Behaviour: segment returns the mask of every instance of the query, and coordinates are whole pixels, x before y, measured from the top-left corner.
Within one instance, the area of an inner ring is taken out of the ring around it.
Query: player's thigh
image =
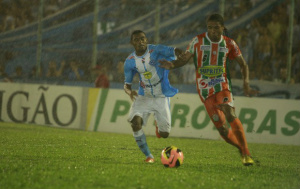
[[[234,104],[233,97],[231,92],[227,90],[223,91],[222,91],[216,94],[216,99],[218,104],[220,104],[220,108],[224,113],[226,117],[227,121],[231,122],[232,121],[236,118]]]
[[[159,129],[159,131],[163,132],[167,132],[170,133],[171,127],[171,119],[170,102],[170,98],[168,97],[164,98],[157,98],[153,106],[155,106],[154,116],[157,123],[157,125]]]
[[[232,93],[230,91],[226,90],[224,91],[222,91],[215,94],[216,98],[216,103],[219,104],[227,104],[231,106],[232,107],[234,107],[233,98]]]
[[[133,119],[136,115],[137,116],[141,117],[143,121],[142,122],[143,125],[146,125],[148,118],[151,112],[150,106],[151,104],[151,102],[149,98],[141,96],[138,96],[131,106],[128,118],[129,123],[130,121],[131,123]]]
[[[205,100],[204,104],[207,112],[211,120],[215,126],[216,127],[218,128],[224,125],[226,122],[225,118],[224,113],[217,108],[218,103],[217,102],[215,96],[212,96]]]

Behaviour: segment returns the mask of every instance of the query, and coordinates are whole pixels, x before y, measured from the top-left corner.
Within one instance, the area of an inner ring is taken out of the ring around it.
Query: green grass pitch
[[[248,167],[243,166],[238,153],[236,149],[222,141],[180,138],[171,137],[167,139],[160,139],[148,136],[147,141],[151,151],[157,160],[154,164],[147,164],[143,163],[144,156],[139,150],[132,135],[82,131],[24,124],[0,123],[0,189],[36,188],[47,189],[92,189],[96,188],[127,189],[186,189],[190,188],[213,189],[276,189],[300,189],[300,146],[294,146],[267,144],[258,144],[250,143],[249,147],[254,157],[260,161],[260,165]],[[185,157],[183,165],[178,168],[165,168],[160,161],[160,153],[163,148],[174,144],[183,151]]]

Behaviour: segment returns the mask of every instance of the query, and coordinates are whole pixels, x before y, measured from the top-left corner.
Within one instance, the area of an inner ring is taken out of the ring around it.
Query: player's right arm
[[[131,100],[134,101],[138,95],[137,92],[132,90],[131,85],[132,87],[133,76],[134,76],[136,72],[134,68],[135,66],[135,61],[134,63],[133,59],[126,59],[125,63],[124,64],[124,70],[125,80],[124,89],[125,93],[129,95]]]
[[[124,89],[125,93],[129,95],[131,100],[134,101],[138,95],[137,92],[131,89],[131,84],[126,84],[125,82]]]

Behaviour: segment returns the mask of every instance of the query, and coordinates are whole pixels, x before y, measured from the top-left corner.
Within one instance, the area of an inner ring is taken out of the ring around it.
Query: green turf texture
[[[138,148],[132,135],[83,131],[33,125],[6,123],[0,122],[0,189],[36,188],[47,189],[87,189],[91,188],[134,189],[193,189],[197,188],[208,189],[276,189],[300,189],[300,146],[293,146],[269,144],[258,144],[250,143],[249,147],[254,157],[260,161],[260,165],[248,167],[243,166],[237,150],[223,141],[197,139],[177,138],[160,139],[148,136],[147,141],[151,151],[157,161],[153,164],[147,164],[143,162],[145,158]],[[165,168],[160,161],[160,153],[163,148],[172,145],[176,146],[184,152],[184,164],[178,168]]]

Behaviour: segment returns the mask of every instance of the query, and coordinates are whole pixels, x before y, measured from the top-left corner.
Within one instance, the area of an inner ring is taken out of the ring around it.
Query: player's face
[[[134,34],[132,37],[131,43],[134,47],[137,55],[140,56],[144,54],[146,52],[147,48],[147,44],[148,42],[146,37],[144,33],[137,33],[139,34]]]
[[[208,37],[209,37],[211,41],[215,42],[219,42],[221,38],[222,33],[223,35],[224,26],[223,26],[218,22],[208,21],[207,24]]]

